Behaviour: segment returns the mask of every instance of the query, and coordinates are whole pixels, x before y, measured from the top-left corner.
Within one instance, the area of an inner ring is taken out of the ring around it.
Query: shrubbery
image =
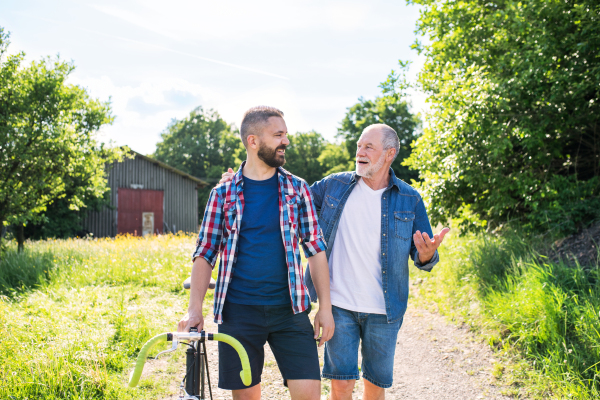
[[[512,220],[519,220],[526,229],[556,229],[568,234],[598,217],[600,162],[600,84],[600,4],[596,1],[549,0],[515,1],[510,0],[449,2],[434,0],[413,0],[422,7],[417,30],[430,38],[429,44],[416,43],[415,47],[428,58],[419,76],[419,83],[428,94],[432,109],[423,136],[419,138],[407,164],[421,172],[421,188],[431,200],[430,215],[434,223],[457,217],[465,230],[496,227]]]

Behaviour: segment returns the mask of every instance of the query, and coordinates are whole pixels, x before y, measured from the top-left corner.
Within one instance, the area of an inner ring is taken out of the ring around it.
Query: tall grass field
[[[580,266],[554,262],[534,251],[532,246],[517,235],[508,233],[501,237],[492,237],[487,235],[459,237],[447,236],[441,248],[441,261],[430,274],[419,271],[413,273],[413,280],[420,296],[436,304],[441,312],[460,322],[465,323],[485,337],[490,345],[503,354],[505,363],[494,365],[493,376],[508,385],[504,393],[521,397],[548,399],[600,399],[600,276],[598,265],[584,268]]]
[[[187,307],[188,295],[180,285],[190,272],[190,257],[195,241],[194,235],[166,235],[149,238],[119,237],[112,239],[88,240],[82,239],[27,242],[25,253],[19,254],[11,247],[0,262],[0,399],[155,399],[164,397],[171,382],[181,379],[176,370],[184,358],[183,351],[166,355],[168,368],[146,376],[134,390],[127,387],[128,374],[143,343],[157,333],[173,330]],[[600,398],[600,274],[597,267],[585,268],[550,262],[516,235],[459,237],[448,235],[441,249],[441,261],[430,274],[412,268],[413,292],[459,323],[465,323],[480,334],[501,355],[491,377],[506,385],[505,393],[519,398],[588,399]],[[212,295],[209,291],[205,312],[211,313]]]
[[[25,252],[19,255],[11,248],[0,263],[0,399],[151,399],[163,396],[170,381],[180,378],[165,370],[141,381],[138,389],[127,388],[128,374],[143,343],[155,334],[173,330],[187,307],[188,295],[182,288],[182,281],[189,276],[195,238],[187,235],[167,235],[150,238],[120,237],[113,239],[87,240],[56,240],[27,243]],[[180,351],[169,356],[179,358],[172,363],[182,362]],[[212,303],[212,291],[206,301],[207,307]],[[161,350],[158,345],[154,353]]]

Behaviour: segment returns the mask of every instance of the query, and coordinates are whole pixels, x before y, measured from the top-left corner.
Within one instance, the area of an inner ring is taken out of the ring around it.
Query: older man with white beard
[[[399,151],[399,140],[395,130],[384,124],[374,124],[364,130],[357,144],[356,172],[335,173],[312,185],[311,189],[326,243],[330,272],[331,299],[336,330],[331,340],[326,343],[322,377],[332,379],[331,400],[351,400],[356,379],[359,379],[358,351],[361,340],[362,368],[364,384],[363,400],[385,399],[385,389],[392,385],[394,356],[397,337],[407,305],[409,273],[408,258],[412,258],[417,268],[430,271],[439,260],[437,249],[449,229],[445,228],[437,235],[433,235],[422,198],[416,190],[395,176],[391,165]],[[312,301],[317,300],[308,268],[305,279]]]
[[[412,258],[417,268],[428,271],[439,261],[438,248],[449,229],[445,227],[439,234],[433,235],[422,198],[416,190],[395,176],[391,166],[399,150],[399,140],[396,132],[386,124],[374,124],[364,130],[357,144],[356,171],[333,174],[313,184],[311,190],[325,241],[330,272],[331,301],[336,329],[332,338],[326,343],[322,376],[332,380],[331,400],[351,400],[355,381],[359,379],[358,350],[361,344],[362,363],[361,367],[364,383],[363,400],[379,400],[385,398],[385,389],[392,385],[394,356],[397,337],[407,305],[409,286],[408,258]],[[312,302],[318,299],[308,268],[305,279]]]

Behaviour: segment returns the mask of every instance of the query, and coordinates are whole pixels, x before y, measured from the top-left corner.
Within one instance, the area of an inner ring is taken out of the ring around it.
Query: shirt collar
[[[396,186],[396,189],[400,190],[401,183],[402,181],[398,178],[396,177],[394,172],[392,168],[390,166],[390,181],[388,187],[389,188],[393,187],[391,186]]]
[[[246,162],[247,161],[243,161],[238,170],[235,174],[232,180],[232,183],[237,186],[238,185],[242,182],[243,178],[243,167],[245,166]],[[283,176],[287,176],[288,177],[292,175],[290,172],[281,167],[278,167],[277,170],[278,174]]]

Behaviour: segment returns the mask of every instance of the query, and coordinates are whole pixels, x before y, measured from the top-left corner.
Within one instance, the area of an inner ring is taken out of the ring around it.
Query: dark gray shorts
[[[301,379],[320,380],[320,369],[316,342],[314,338],[314,331],[308,316],[309,310],[295,315],[290,305],[280,305],[272,306],[235,304],[226,301],[223,310],[223,323],[218,326],[219,333],[225,333],[237,339],[245,348],[249,358],[252,375],[251,387],[261,382],[261,376],[264,363],[264,345],[268,342],[277,362],[280,371],[284,380],[297,380]],[[237,352],[227,344],[219,342],[219,388],[230,390],[246,389],[240,378],[241,364]]]

